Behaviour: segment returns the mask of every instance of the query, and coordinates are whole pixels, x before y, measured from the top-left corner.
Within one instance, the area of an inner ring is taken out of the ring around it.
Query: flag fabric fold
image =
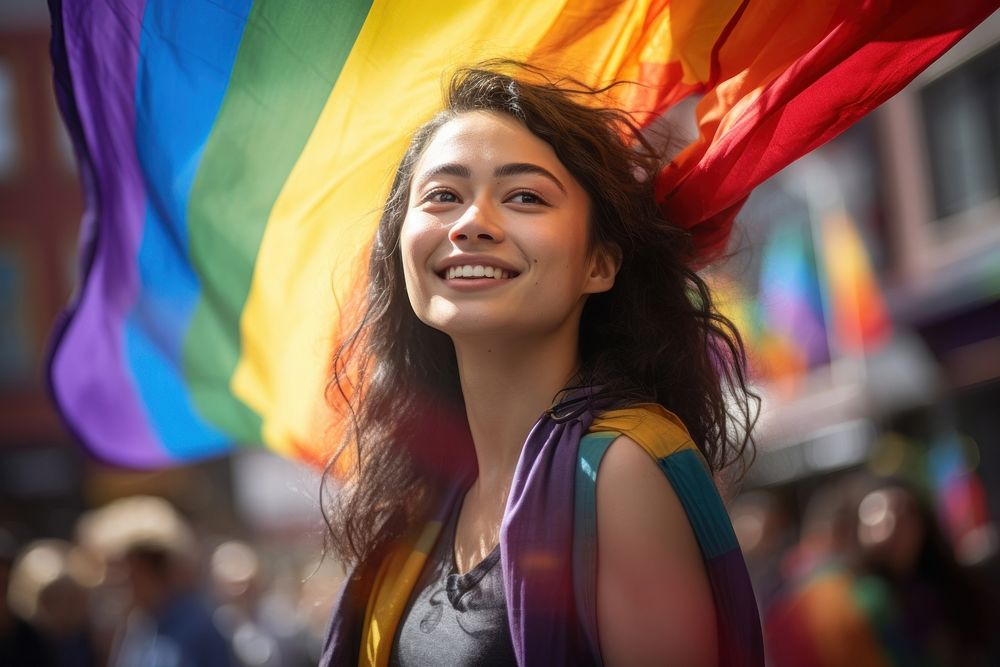
[[[84,276],[54,338],[48,373],[54,398],[68,425],[98,458],[146,469],[216,455],[238,445],[264,445],[278,452],[316,462],[323,461],[336,425],[324,398],[329,358],[343,325],[341,308],[359,281],[378,206],[410,132],[440,105],[442,80],[456,67],[492,57],[510,57],[596,85],[624,79],[639,83],[614,89],[615,102],[649,125],[682,99],[698,94],[699,136],[659,175],[656,188],[666,215],[691,231],[702,263],[724,248],[733,219],[752,188],[787,164],[832,137],[893,94],[997,7],[997,2],[938,3],[927,0],[825,2],[541,0],[505,3],[396,0],[189,0],[51,0],[53,61],[58,102],[76,149],[86,201],[81,246]]]

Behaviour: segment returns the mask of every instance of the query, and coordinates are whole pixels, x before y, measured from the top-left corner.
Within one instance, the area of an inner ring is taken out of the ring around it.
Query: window
[[[5,321],[0,330],[0,388],[9,387],[25,382],[30,376],[35,357],[27,319],[28,314],[25,302],[26,289],[25,278],[25,264],[23,256],[17,252],[17,246],[0,247],[0,310],[5,316]]]
[[[16,118],[15,92],[16,88],[13,74],[9,66],[4,62],[0,60],[0,180],[5,180],[11,177],[17,166],[19,147]]]
[[[935,219],[943,220],[1000,196],[1000,45],[996,45],[923,87],[920,93],[933,188]]]

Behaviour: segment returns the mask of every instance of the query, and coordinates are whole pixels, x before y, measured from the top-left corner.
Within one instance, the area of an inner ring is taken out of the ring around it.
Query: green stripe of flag
[[[250,13],[224,101],[204,152],[188,206],[190,256],[201,281],[202,291],[184,347],[184,369],[193,399],[201,414],[241,442],[261,441],[261,418],[226,389],[240,357],[240,315],[249,294],[255,259],[271,209],[307,141],[372,5],[368,0],[317,0],[311,1],[257,0]]]

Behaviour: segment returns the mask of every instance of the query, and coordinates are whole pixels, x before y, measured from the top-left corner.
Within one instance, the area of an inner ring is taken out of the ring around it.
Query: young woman
[[[763,664],[759,623],[746,570],[711,474],[744,454],[752,419],[742,345],[730,322],[713,311],[709,291],[692,268],[687,233],[664,218],[654,198],[653,179],[662,162],[625,113],[598,106],[602,93],[568,80],[555,82],[523,65],[490,63],[456,73],[443,111],[417,131],[395,175],[374,242],[360,324],[335,358],[332,387],[350,406],[352,430],[334,463],[350,471],[327,511],[332,550],[354,568],[335,610],[323,664],[446,665],[521,664],[698,665]]]

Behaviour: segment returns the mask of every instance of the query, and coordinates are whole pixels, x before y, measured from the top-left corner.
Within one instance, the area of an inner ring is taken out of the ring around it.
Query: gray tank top
[[[461,503],[456,503],[456,508],[442,532],[433,551],[428,558],[397,630],[390,655],[390,667],[425,667],[429,665],[468,666],[507,666],[516,664],[508,621],[498,546],[478,564],[465,574],[457,574],[453,552],[455,530]]]

